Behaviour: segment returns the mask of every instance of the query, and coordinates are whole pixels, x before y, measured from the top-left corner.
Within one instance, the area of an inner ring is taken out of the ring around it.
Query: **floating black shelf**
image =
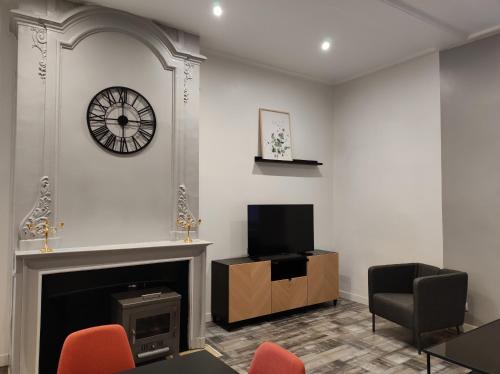
[[[307,165],[318,166],[323,165],[323,163],[313,160],[305,160],[295,159],[291,161],[286,160],[282,160],[264,159],[260,156],[255,156],[255,162],[264,163],[273,163],[288,164],[303,165]]]

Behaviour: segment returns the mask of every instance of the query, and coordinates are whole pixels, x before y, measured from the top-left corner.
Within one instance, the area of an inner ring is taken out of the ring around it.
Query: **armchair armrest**
[[[408,264],[397,264],[389,265],[373,266],[368,269],[369,306],[372,312],[373,296],[376,293],[386,292],[395,293],[413,293],[413,283],[416,273],[416,263],[410,263]]]
[[[414,293],[415,327],[417,332],[425,332],[464,324],[465,306],[467,297],[468,277],[467,273],[457,271],[438,275],[416,278],[413,283]]]

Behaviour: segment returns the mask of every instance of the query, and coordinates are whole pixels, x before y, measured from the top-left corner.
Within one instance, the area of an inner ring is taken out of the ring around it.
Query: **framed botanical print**
[[[290,113],[260,108],[259,111],[259,120],[262,158],[267,159],[292,161],[291,137],[290,122]]]

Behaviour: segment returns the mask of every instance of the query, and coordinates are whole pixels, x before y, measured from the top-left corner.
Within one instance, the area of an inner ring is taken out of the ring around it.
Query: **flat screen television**
[[[248,255],[251,257],[258,257],[294,253],[301,253],[314,250],[314,237],[313,204],[305,205],[248,205]]]

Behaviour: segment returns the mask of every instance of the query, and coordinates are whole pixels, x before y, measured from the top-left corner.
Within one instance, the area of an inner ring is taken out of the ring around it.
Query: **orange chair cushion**
[[[260,345],[256,351],[249,370],[249,374],[305,374],[305,369],[304,364],[297,356],[276,344],[269,342],[265,342]]]
[[[134,368],[135,364],[127,336],[123,327],[119,325],[106,325],[86,329],[75,332],[69,335],[66,339],[63,346],[61,354],[57,374],[109,374]]]

